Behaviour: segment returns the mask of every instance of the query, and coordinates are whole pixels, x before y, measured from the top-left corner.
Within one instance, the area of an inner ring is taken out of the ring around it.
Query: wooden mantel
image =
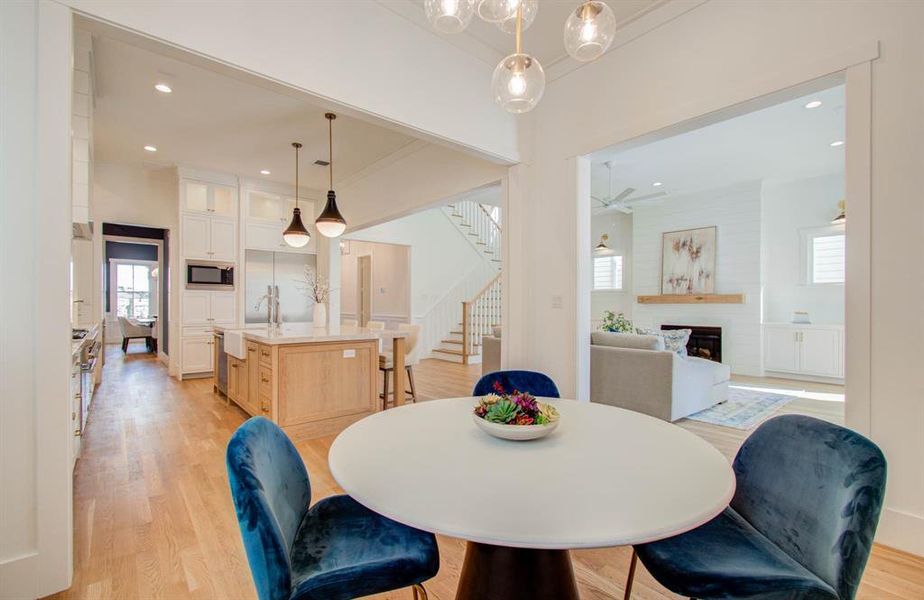
[[[638,296],[637,301],[641,304],[743,304],[745,300],[744,294],[690,294],[686,295],[650,295]]]

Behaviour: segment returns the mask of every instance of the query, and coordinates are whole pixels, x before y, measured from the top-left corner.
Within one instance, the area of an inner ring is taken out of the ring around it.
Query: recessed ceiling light
[[[154,87],[156,91],[167,94],[172,93],[172,88],[168,85],[164,83],[157,83]]]
[[[271,171],[264,169],[259,172],[263,175],[270,175],[271,173]]]
[[[819,100],[814,100],[805,104],[805,108],[810,109],[819,108],[822,104],[823,103]]]
[[[144,148],[144,150],[148,152],[152,152],[152,153],[157,151],[157,149],[155,146],[151,145],[145,145]]]
[[[832,141],[830,144],[831,147],[837,147],[842,146],[846,143],[842,140],[835,140],[837,141]]]
[[[653,187],[659,187],[663,185],[663,183],[661,182],[655,182],[651,185],[653,185]]]

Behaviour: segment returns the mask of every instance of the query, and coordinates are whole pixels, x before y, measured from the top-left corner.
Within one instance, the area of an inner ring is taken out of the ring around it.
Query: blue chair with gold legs
[[[886,462],[879,448],[866,438],[846,428],[806,416],[788,415],[771,419],[759,427],[743,444],[733,464],[738,486],[729,507],[716,518],[685,534],[634,547],[625,597],[629,597],[637,556],[656,580],[675,593],[694,598],[759,598],[763,600],[853,600],[870,552],[883,501],[886,479]]]
[[[434,535],[403,525],[370,511],[346,495],[324,498],[309,508],[311,492],[308,474],[298,452],[284,432],[272,422],[262,417],[248,419],[234,434],[228,444],[226,460],[233,500],[253,578],[260,600],[345,600],[411,586],[415,600],[426,600],[427,595],[422,583],[437,574],[439,566],[438,549]]]
[[[499,384],[507,394],[516,391],[525,392],[537,396],[555,398],[560,398],[559,390],[553,380],[543,373],[523,370],[503,370],[489,373],[481,377],[473,389],[472,396],[483,396],[495,392],[495,385]]]

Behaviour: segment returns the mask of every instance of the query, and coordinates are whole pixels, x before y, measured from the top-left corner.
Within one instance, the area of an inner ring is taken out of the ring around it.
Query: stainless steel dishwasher
[[[227,359],[227,355],[224,349],[224,333],[216,331],[214,333],[217,346],[217,359],[218,363],[215,367],[217,371],[217,388],[219,392],[227,396],[228,370]]]

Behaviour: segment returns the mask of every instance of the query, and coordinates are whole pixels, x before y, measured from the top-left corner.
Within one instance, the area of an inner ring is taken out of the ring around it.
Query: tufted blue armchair
[[[229,442],[226,459],[232,495],[252,575],[260,600],[343,600],[413,586],[415,599],[427,597],[421,583],[435,575],[439,567],[438,549],[433,535],[403,525],[370,511],[346,495],[324,498],[309,508],[311,493],[308,474],[298,452],[284,432],[268,419],[255,416],[240,426]]]
[[[473,390],[472,396],[482,396],[495,392],[494,388],[495,382],[499,382],[507,393],[515,391],[526,392],[536,396],[555,398],[560,398],[559,391],[555,383],[546,375],[539,372],[520,370],[503,370],[486,374],[480,378]]]
[[[698,528],[675,537],[634,547],[626,593],[629,597],[636,556],[660,583],[675,593],[697,598],[759,598],[765,600],[853,600],[870,552],[882,505],[886,479],[886,462],[879,448],[865,437],[845,428],[807,416],[787,415],[771,419],[759,427],[743,444],[733,464],[738,486],[729,507],[721,515]]]

